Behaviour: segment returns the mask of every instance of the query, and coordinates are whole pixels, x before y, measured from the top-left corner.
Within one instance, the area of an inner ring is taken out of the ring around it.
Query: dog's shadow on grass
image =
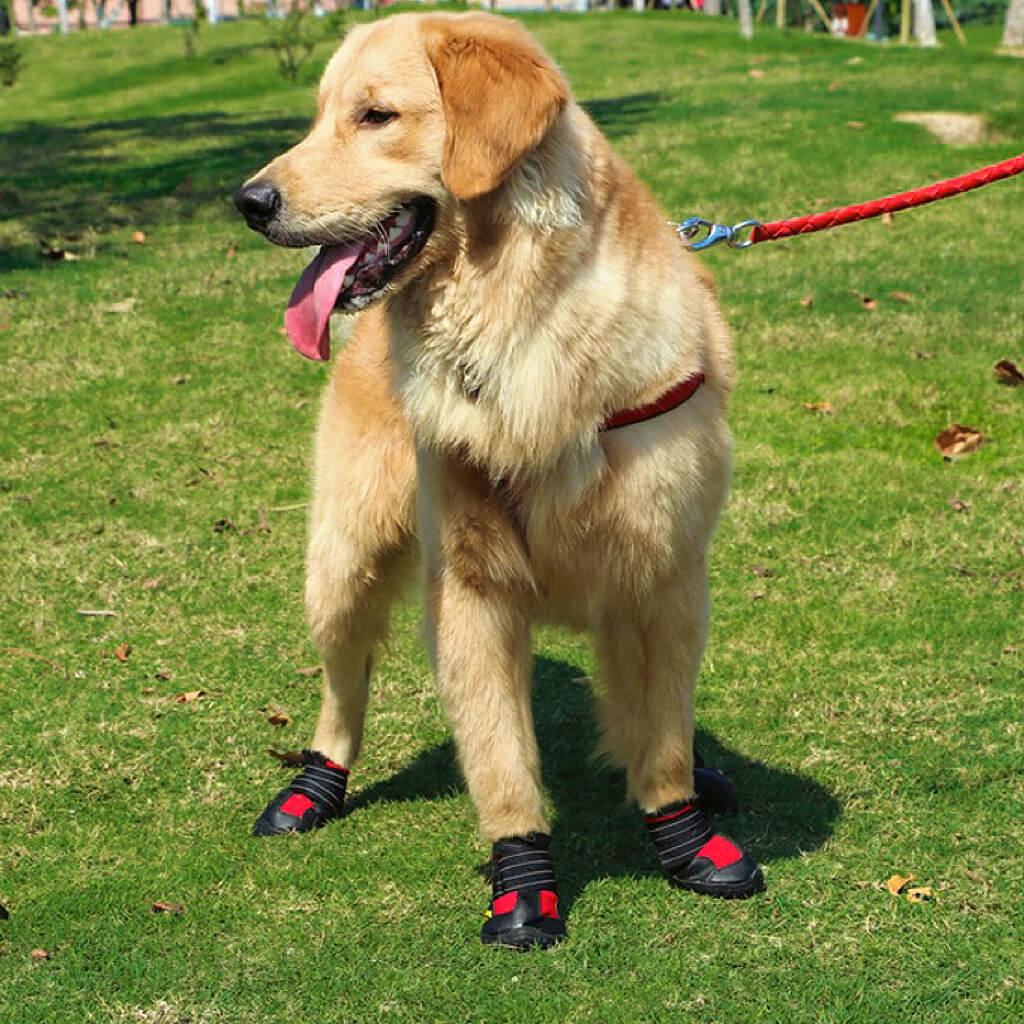
[[[544,766],[544,780],[555,810],[552,844],[563,906],[568,909],[591,881],[608,877],[658,875],[660,869],[637,808],[625,799],[625,773],[594,759],[597,733],[591,690],[580,669],[567,663],[540,656],[534,666],[534,719]],[[723,770],[737,788],[739,812],[716,819],[721,830],[739,842],[756,860],[769,863],[818,848],[831,836],[841,805],[831,793],[811,779],[749,759],[698,726],[695,745],[708,764]],[[440,798],[462,787],[453,744],[450,740],[419,753],[405,769],[353,796],[348,812],[379,802]]]

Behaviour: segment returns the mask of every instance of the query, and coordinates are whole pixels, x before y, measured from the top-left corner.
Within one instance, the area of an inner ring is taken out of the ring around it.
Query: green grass
[[[660,879],[619,774],[591,763],[590,646],[557,630],[537,634],[536,706],[571,941],[547,955],[510,956],[479,947],[485,858],[419,640],[416,601],[401,610],[379,673],[350,817],[310,838],[256,843],[250,822],[289,774],[266,753],[308,742],[319,698],[300,600],[310,437],[326,370],[298,358],[278,333],[284,304],[304,256],[270,247],[242,226],[229,197],[242,178],[305,132],[325,45],[292,87],[280,81],[256,23],[204,28],[197,59],[185,61],[179,31],[159,29],[26,40],[23,80],[0,97],[0,386],[3,396],[0,485],[0,905],[0,1017],[6,1024],[365,1021],[524,1022],[1012,1022],[1024,1016],[1021,689],[1024,643],[1024,390],[998,385],[991,366],[1005,357],[1024,365],[1024,178],[897,217],[751,250],[710,254],[738,345],[735,487],[713,551],[714,628],[698,694],[699,743],[739,784],[744,810],[724,825],[765,863],[769,892],[743,904],[705,901],[670,891]],[[924,184],[1024,151],[1024,62],[994,56],[998,30],[970,27],[970,46],[932,51],[847,44],[765,28],[744,44],[731,23],[685,16],[592,15],[527,19],[569,74],[578,95],[674,216],[775,219]],[[953,110],[987,115],[994,141],[957,150],[892,117],[903,110]],[[992,439],[977,454],[944,464],[932,438],[953,421],[971,425]],[[889,895],[882,884],[893,873],[914,873],[936,898],[919,906]],[[261,708],[284,707],[295,724],[274,730]],[[73,252],[77,261],[44,261],[40,243]],[[158,899],[184,905],[182,916],[150,913]],[[174,695],[199,688],[208,696],[180,705]],[[820,400],[835,406],[830,417],[803,408]],[[133,312],[104,311],[132,298]]]

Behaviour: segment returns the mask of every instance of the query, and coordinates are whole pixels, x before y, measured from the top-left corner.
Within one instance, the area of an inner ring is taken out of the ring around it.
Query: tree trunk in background
[[[705,14],[719,16],[722,14],[722,7],[721,0],[706,0],[704,10]]]
[[[932,0],[914,0],[914,33],[922,47],[934,47],[938,45],[936,37],[934,14]]]
[[[738,6],[740,33],[741,37],[745,39],[752,39],[754,33],[751,0],[738,0]]]
[[[69,25],[67,0],[56,0],[56,5],[58,13],[59,25],[59,29],[60,33],[67,34],[69,30]]]
[[[1007,10],[1003,37],[1001,45],[1005,47],[1024,47],[1024,0],[1011,0]]]

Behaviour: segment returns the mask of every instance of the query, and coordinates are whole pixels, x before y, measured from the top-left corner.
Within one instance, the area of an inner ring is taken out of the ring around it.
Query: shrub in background
[[[22,60],[22,55],[20,47],[17,41],[12,39],[0,39],[0,82],[6,87],[12,87],[16,82],[20,73]]]

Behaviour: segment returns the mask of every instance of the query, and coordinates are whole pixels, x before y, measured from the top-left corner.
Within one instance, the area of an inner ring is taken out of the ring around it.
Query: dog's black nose
[[[250,227],[259,230],[266,227],[281,207],[281,194],[274,185],[266,181],[257,181],[240,188],[236,193],[234,199],[236,206],[243,215]]]

